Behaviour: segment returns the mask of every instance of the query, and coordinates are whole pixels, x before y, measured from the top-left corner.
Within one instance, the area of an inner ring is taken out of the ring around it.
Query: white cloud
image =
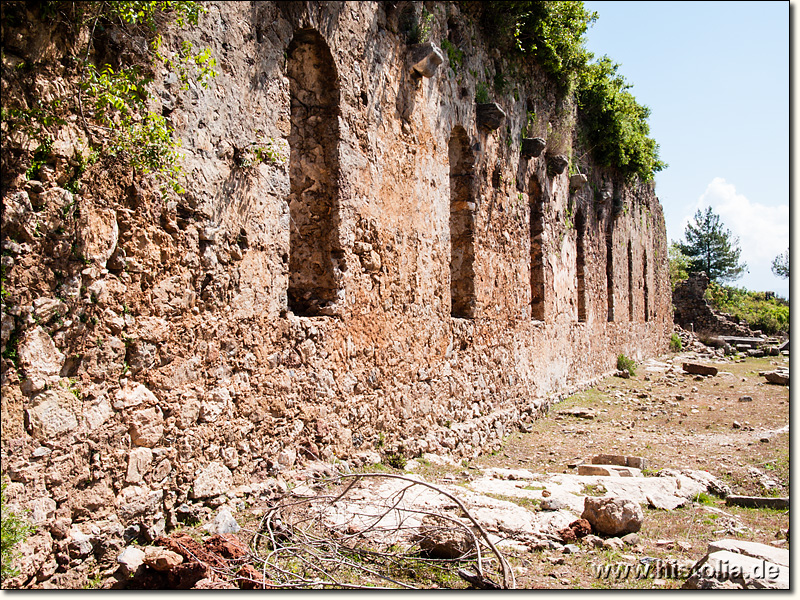
[[[746,262],[751,274],[770,272],[772,260],[789,247],[790,232],[789,213],[789,205],[767,206],[752,202],[744,196],[736,192],[735,186],[718,177],[713,179],[699,199],[692,213],[684,219],[684,227],[693,217],[696,209],[704,209],[709,206],[718,214],[725,227],[729,229],[733,235],[739,238],[742,261]]]

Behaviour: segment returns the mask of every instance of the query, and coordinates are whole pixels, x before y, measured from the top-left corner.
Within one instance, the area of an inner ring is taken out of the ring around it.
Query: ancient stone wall
[[[3,198],[3,249],[9,295],[3,306],[3,345],[16,344],[16,358],[3,359],[3,472],[66,521],[117,514],[123,523],[173,523],[175,506],[187,499],[206,499],[295,463],[298,457],[345,458],[363,450],[450,452],[464,457],[499,446],[503,436],[545,411],[550,402],[614,370],[618,353],[640,360],[664,351],[672,328],[665,225],[652,185],[626,186],[590,163],[572,174],[565,163],[576,132],[571,125],[536,155],[519,152],[530,111],[543,121],[575,123],[574,108],[561,102],[535,70],[519,74],[508,93],[493,98],[507,116],[495,130],[476,125],[475,85],[510,66],[453,3],[435,4],[431,40],[447,39],[464,49],[463,65],[444,63],[430,73],[416,71],[399,22],[403,9],[421,11],[421,3],[333,2],[208,2],[208,13],[190,39],[197,47],[208,46],[219,61],[219,77],[182,95],[174,76],[157,73],[157,111],[168,116],[183,142],[186,193],[163,199],[154,185],[121,169],[91,172],[77,195],[63,189],[69,156],[86,144],[67,123],[40,182],[11,179]],[[5,45],[4,83],[15,89],[13,58],[57,47],[30,42]],[[37,75],[41,91],[66,83],[58,65]],[[281,154],[278,160],[251,161],[254,146]],[[165,48],[178,42],[166,34]]]
[[[747,325],[736,322],[732,316],[713,309],[705,298],[705,293],[709,283],[709,278],[704,272],[693,274],[687,279],[678,283],[673,292],[674,322],[686,330],[694,332],[701,336],[728,336],[751,337],[756,335]]]

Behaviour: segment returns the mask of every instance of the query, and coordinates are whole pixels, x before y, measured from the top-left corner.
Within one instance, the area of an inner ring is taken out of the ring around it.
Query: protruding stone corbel
[[[505,112],[495,103],[480,103],[476,104],[476,119],[478,127],[491,131],[499,128],[504,120],[506,116]]]
[[[569,182],[569,186],[570,192],[576,192],[582,189],[586,184],[588,180],[585,174],[576,174],[571,176]]]
[[[545,140],[539,137],[533,138],[523,138],[522,141],[521,152],[522,156],[530,158],[539,156],[544,148],[546,144]]]
[[[562,154],[555,155],[547,154],[546,156],[548,173],[552,175],[559,175],[564,172],[569,163],[568,158]]]
[[[422,43],[411,46],[411,56],[412,72],[423,77],[432,77],[435,72],[444,59],[444,55],[441,49],[431,42]]]

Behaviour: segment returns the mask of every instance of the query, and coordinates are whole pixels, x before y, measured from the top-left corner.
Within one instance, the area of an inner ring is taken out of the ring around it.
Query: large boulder
[[[587,496],[584,500],[584,510],[580,518],[588,520],[594,531],[611,536],[618,536],[638,532],[641,528],[644,516],[639,504],[626,498],[618,497],[593,497]]]

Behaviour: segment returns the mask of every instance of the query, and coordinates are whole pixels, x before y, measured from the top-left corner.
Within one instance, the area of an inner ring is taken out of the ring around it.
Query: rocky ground
[[[789,386],[768,383],[763,373],[789,366],[787,357],[755,358],[724,357],[698,347],[702,351],[671,355],[639,365],[633,378],[612,377],[559,403],[526,431],[510,435],[498,452],[459,462],[429,454],[410,460],[372,452],[346,464],[310,463],[271,480],[238,489],[226,496],[177,508],[182,527],[144,547],[132,544],[104,553],[101,533],[66,537],[71,569],[37,584],[22,579],[4,583],[4,587],[202,588],[307,586],[308,581],[334,581],[340,586],[484,587],[512,582],[518,588],[676,588],[684,586],[687,570],[705,556],[710,543],[728,538],[788,549],[789,509],[751,508],[727,505],[725,494],[774,497],[789,496]],[[584,512],[585,502],[601,503],[616,496],[626,500],[618,506],[622,519],[635,520],[634,533],[600,531],[600,520]],[[612,467],[612,475],[587,475],[592,458],[602,454],[630,457],[627,467]],[[418,552],[442,559],[470,551],[476,538],[481,543],[484,577],[477,577],[475,556],[465,561],[421,561]],[[692,375],[683,369],[688,363],[716,367],[716,375]],[[23,572],[32,569],[37,559],[34,541],[23,552]],[[631,573],[648,565],[661,568],[640,579]],[[353,474],[372,473],[351,486]],[[457,522],[471,520],[471,535]],[[369,553],[382,548],[381,557]]]

